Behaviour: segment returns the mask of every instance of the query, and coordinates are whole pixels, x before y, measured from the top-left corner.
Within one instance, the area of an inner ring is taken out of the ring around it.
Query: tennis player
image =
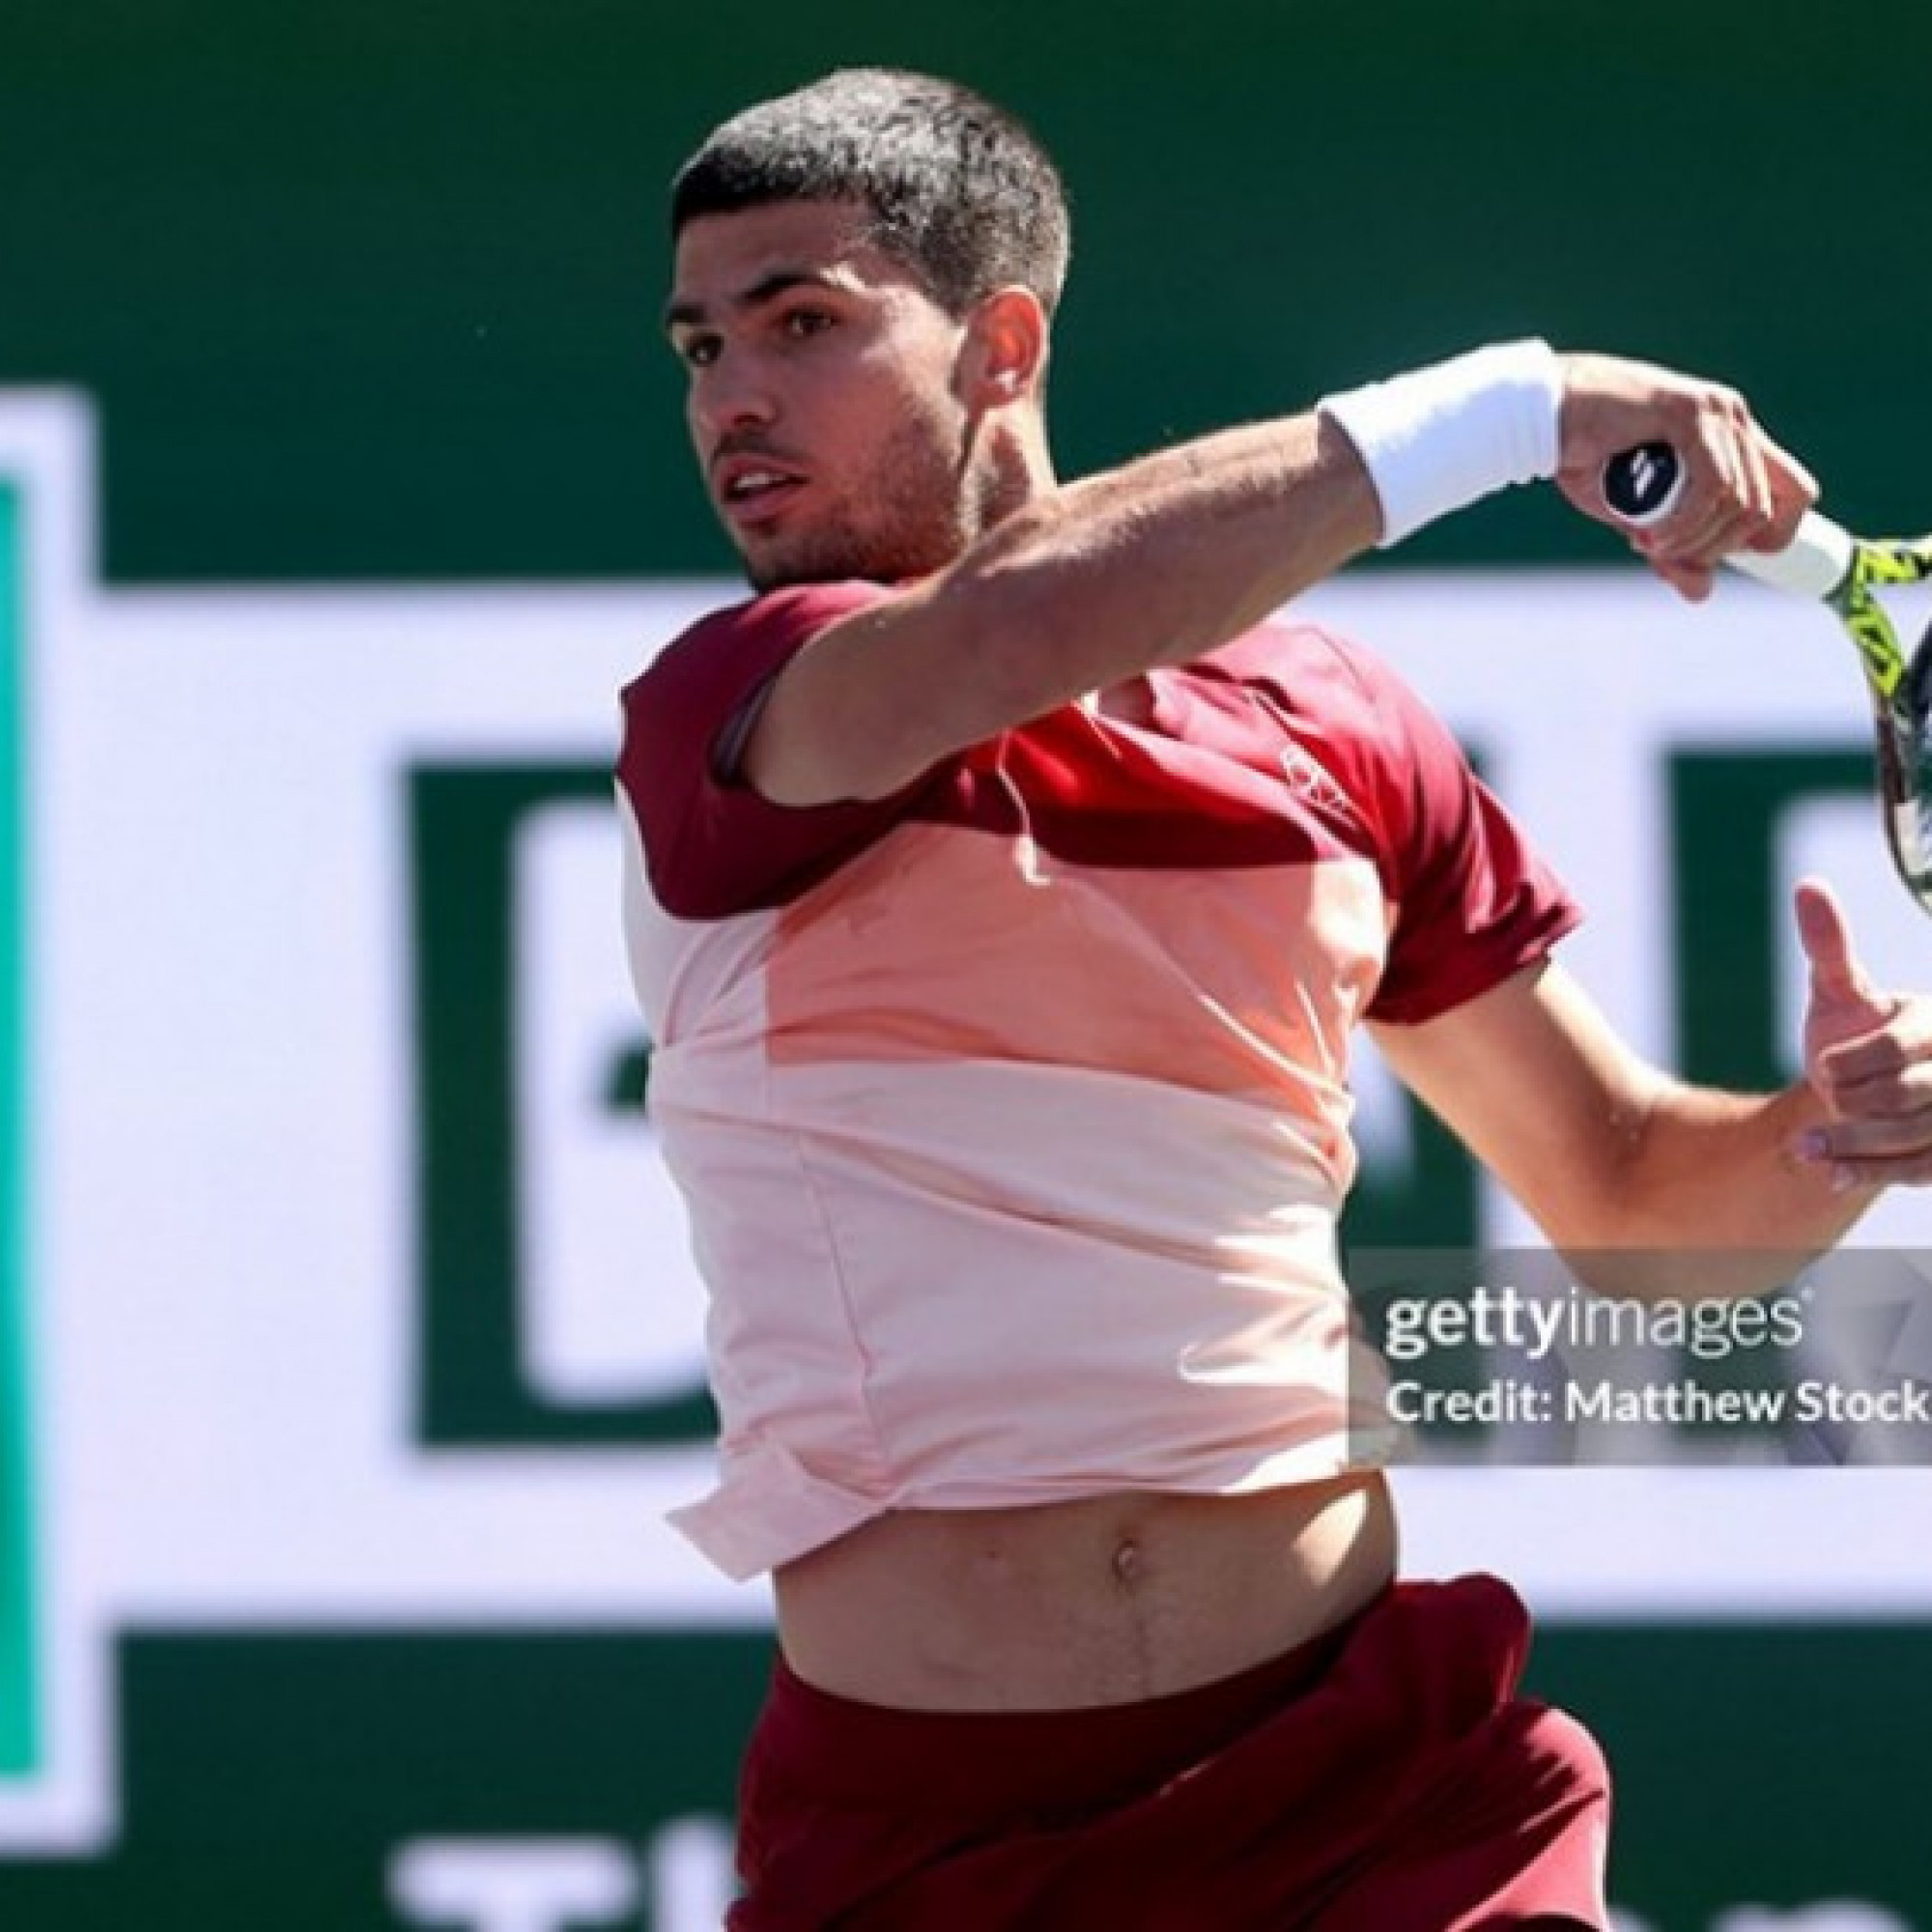
[[[1932,1178],[1932,1002],[1872,990],[1828,893],[1802,887],[1795,913],[1813,966],[1804,1083],[1777,1096],[1733,1097],[1682,1085],[1635,1058],[1550,953],[1578,911],[1434,715],[1365,648],[1270,614],[1349,559],[1507,484],[1549,477],[1589,516],[1610,453],[1660,437],[1688,455],[1684,502],[1640,547],[1678,590],[1701,596],[1724,552],[1787,541],[1814,488],[1732,392],[1634,362],[1500,346],[1061,485],[1041,412],[1069,226],[1052,163],[1008,114],[940,79],[862,70],[750,108],[711,134],[675,182],[669,339],[689,371],[688,426],[705,483],[757,592],[678,639],[624,695],[628,943],[656,1051],[652,1104],[708,1284],[723,1477],[678,1522],[733,1577],[774,1574],[781,1650],[741,1782],[739,1932],[1086,1930],[1412,1932],[1605,1924],[1605,1766],[1577,1722],[1516,1694],[1528,1631],[1520,1601],[1494,1577],[1399,1583],[1389,1492],[1351,1450],[1351,1403],[1376,1384],[1337,1264],[1336,1221],[1350,1183],[1349,1038],[1365,1024],[1396,1069],[1566,1246],[1823,1248],[1889,1183]],[[1223,318],[1206,300],[1185,334],[1208,355]]]

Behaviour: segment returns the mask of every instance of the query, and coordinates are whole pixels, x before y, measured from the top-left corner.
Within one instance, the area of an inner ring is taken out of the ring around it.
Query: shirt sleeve
[[[799,650],[836,620],[883,601],[893,593],[876,583],[845,582],[787,587],[704,618],[669,645],[623,693],[623,733],[616,779],[639,825],[651,888],[663,908],[676,917],[705,921],[785,903],[863,849],[900,819],[929,777],[888,798],[791,808],[767,800],[743,780],[737,767],[757,714],[779,673]]]
[[[1374,697],[1378,722],[1378,772],[1384,871],[1396,911],[1384,971],[1367,1016],[1378,1021],[1415,1025],[1480,995],[1540,957],[1581,921],[1581,910],[1499,800],[1477,779],[1451,731],[1412,690],[1387,667],[1376,666]]]

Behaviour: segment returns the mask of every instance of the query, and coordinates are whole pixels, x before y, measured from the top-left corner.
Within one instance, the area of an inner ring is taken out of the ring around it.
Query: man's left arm
[[[1418,1025],[1376,1025],[1373,1036],[1395,1071],[1510,1189],[1553,1243],[1569,1253],[1623,1251],[1730,1257],[1702,1276],[1719,1292],[1755,1293],[1785,1279],[1789,1262],[1833,1245],[1887,1185],[1932,1183],[1932,996],[1880,993],[1859,966],[1842,911],[1827,889],[1807,881],[1795,896],[1798,928],[1811,968],[1804,1043],[1804,1078],[1782,1094],[1746,1097],[1689,1085],[1649,1065],[1618,1036],[1577,982],[1553,962],[1526,968],[1481,995]],[[1641,1293],[1643,1274],[1620,1274],[1620,1285]]]

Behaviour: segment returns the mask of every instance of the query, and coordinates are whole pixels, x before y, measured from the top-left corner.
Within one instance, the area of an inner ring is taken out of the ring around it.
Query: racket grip
[[[1837,592],[1852,573],[1857,542],[1841,526],[1814,511],[1806,511],[1790,545],[1776,552],[1739,551],[1725,555],[1726,565],[1775,589],[1813,599],[1828,600]]]
[[[1837,524],[1814,511],[1806,511],[1791,543],[1777,552],[1738,551],[1725,555],[1725,564],[1771,587],[1794,595],[1823,600],[1834,595],[1852,572],[1857,541]],[[1602,483],[1605,501],[1624,522],[1638,529],[1659,522],[1676,507],[1686,480],[1682,463],[1672,445],[1658,440],[1624,450],[1605,463]]]

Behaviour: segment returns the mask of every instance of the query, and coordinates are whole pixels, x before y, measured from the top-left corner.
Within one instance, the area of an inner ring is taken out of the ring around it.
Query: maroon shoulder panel
[[[787,903],[907,819],[1030,837],[1041,850],[1077,864],[1150,868],[1253,867],[1358,855],[1375,863],[1397,914],[1389,961],[1371,1012],[1378,1018],[1413,1023],[1462,1002],[1541,954],[1577,921],[1577,909],[1498,802],[1478,782],[1447,728],[1392,670],[1370,653],[1312,627],[1261,627],[1189,668],[1152,672],[1142,684],[1146,715],[1132,724],[1068,704],[948,760],[892,798],[791,810],[766,801],[728,769],[757,706],[788,660],[824,627],[893,593],[878,584],[853,582],[789,587],[709,616],[687,632],[626,690],[618,780],[641,825],[653,891],[671,914],[709,920]]]
[[[623,729],[616,778],[639,823],[653,893],[668,912],[688,919],[715,919],[783,901],[833,870],[903,816],[920,786],[893,798],[798,809],[776,805],[737,779],[723,752],[742,744],[744,721],[795,652],[831,624],[892,594],[877,583],[846,582],[790,586],[705,617],[669,645],[622,694]]]

